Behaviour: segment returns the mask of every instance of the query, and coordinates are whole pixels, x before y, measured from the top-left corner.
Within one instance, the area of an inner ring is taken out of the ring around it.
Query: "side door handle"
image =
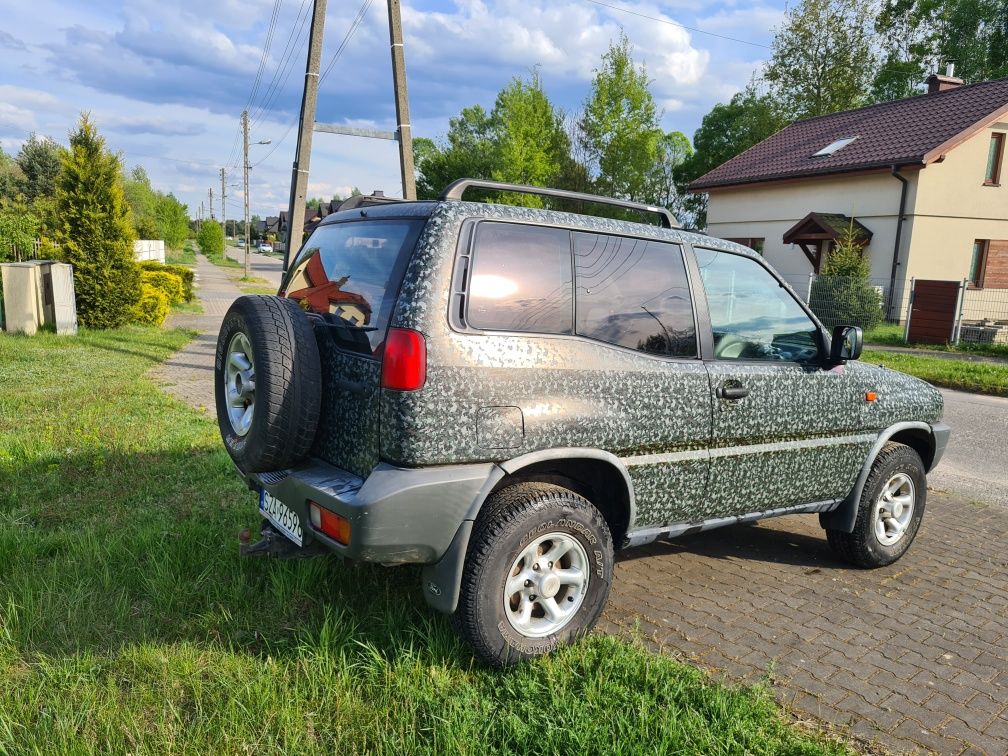
[[[749,393],[749,389],[740,385],[721,385],[716,392],[717,398],[728,400],[739,400],[747,397]]]

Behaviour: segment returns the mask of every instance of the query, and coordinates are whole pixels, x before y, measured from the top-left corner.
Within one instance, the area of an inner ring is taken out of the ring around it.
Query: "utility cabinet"
[[[20,332],[33,336],[42,325],[53,327],[58,335],[73,335],[77,333],[77,323],[72,265],[49,261],[29,261],[0,265],[0,278],[3,294],[3,328],[9,332]]]

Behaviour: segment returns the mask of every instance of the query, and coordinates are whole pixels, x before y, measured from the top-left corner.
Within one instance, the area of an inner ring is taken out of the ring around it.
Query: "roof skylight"
[[[854,136],[852,137],[846,137],[838,139],[832,142],[812,155],[812,157],[828,156],[832,155],[847,145],[856,140],[859,136]]]

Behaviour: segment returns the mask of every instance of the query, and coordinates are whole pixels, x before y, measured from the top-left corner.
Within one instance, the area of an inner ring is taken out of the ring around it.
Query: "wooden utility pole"
[[[392,66],[397,122],[397,126],[403,193],[404,200],[415,200],[416,196],[412,139],[408,99],[400,7],[400,0],[388,0],[388,10]]]
[[[223,166],[220,170],[221,184],[221,200],[222,222],[224,229],[224,234],[227,238],[226,200],[225,173]]]
[[[243,142],[243,174],[244,196],[244,235],[245,245],[244,274],[246,278],[250,277],[250,262],[249,195],[249,147],[248,114],[246,109],[242,114]]]
[[[283,269],[285,274],[289,266],[292,251],[300,247],[303,235],[306,195],[316,109],[327,0],[313,0],[313,9],[303,95],[300,114],[297,145],[292,170],[292,177],[288,215],[288,227],[286,231]]]

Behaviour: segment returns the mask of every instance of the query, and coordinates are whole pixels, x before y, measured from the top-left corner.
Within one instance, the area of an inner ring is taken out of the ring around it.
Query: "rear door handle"
[[[716,393],[719,398],[727,400],[738,400],[746,397],[749,393],[749,389],[743,386],[723,385],[718,388]]]

